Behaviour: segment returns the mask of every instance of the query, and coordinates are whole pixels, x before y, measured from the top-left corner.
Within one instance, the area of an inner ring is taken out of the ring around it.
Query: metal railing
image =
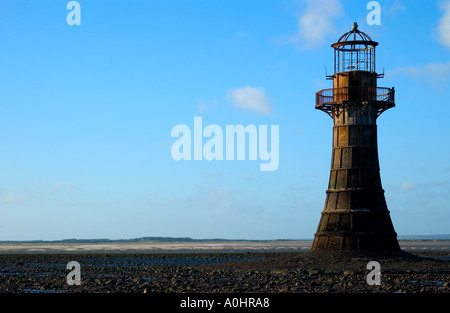
[[[385,87],[342,87],[338,88],[324,89],[316,93],[316,106],[320,106],[323,104],[330,103],[338,101],[355,100],[362,101],[372,100],[393,103],[395,97],[394,88],[390,89]]]

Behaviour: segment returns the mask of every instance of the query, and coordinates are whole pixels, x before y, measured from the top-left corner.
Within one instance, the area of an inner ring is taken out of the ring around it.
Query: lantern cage
[[[372,40],[366,33],[359,31],[357,23],[353,23],[352,30],[341,36],[337,42],[331,45],[334,49],[334,69],[335,73],[354,71],[360,71],[375,72],[375,47],[379,44]]]

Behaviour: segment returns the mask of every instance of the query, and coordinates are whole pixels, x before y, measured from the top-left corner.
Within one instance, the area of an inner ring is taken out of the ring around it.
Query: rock
[[[307,269],[307,271],[309,274],[310,275],[319,275],[321,272],[321,270],[317,269]]]

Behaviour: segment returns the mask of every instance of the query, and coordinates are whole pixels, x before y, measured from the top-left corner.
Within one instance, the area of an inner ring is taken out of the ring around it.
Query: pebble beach
[[[0,293],[7,293],[450,293],[450,251],[423,251],[410,251],[401,256],[353,255],[334,255],[313,253],[309,251],[253,252],[214,252],[154,253],[45,253],[0,254]],[[367,267],[369,261],[377,261],[380,265],[382,282],[378,285],[368,285],[366,278],[370,271]],[[71,261],[77,261],[80,265],[81,285],[69,285],[66,278],[70,272],[66,265]]]

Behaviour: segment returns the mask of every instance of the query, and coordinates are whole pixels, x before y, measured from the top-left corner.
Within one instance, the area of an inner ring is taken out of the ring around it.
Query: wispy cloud
[[[388,14],[393,15],[397,15],[397,14],[405,11],[406,9],[406,8],[401,2],[397,1],[395,1],[390,7],[388,11],[387,10]]]
[[[3,202],[10,204],[20,204],[24,203],[31,198],[30,197],[30,196],[26,194],[19,194],[5,193],[1,193],[0,191],[0,203]]]
[[[209,108],[214,106],[218,103],[217,102],[216,100],[208,101],[204,101],[200,100],[199,102],[198,100],[198,113],[199,113],[203,114],[207,108]]]
[[[405,181],[403,181],[400,188],[401,188],[402,191],[407,191],[414,190],[417,186],[417,184],[411,182]]]
[[[445,1],[440,4],[440,9],[444,11],[443,17],[439,20],[438,24],[439,40],[444,46],[450,47],[450,0]]]
[[[78,190],[78,187],[70,183],[57,183],[53,186],[55,190],[56,189],[63,190],[67,192],[72,192]]]
[[[264,89],[260,88],[252,87],[248,85],[240,88],[232,89],[227,92],[227,98],[231,100],[236,107],[243,109],[251,110],[261,114],[268,115],[272,115],[273,113],[272,103],[268,98]]]
[[[219,172],[203,171],[205,172],[201,172],[201,176],[205,178],[210,178],[215,179],[222,178],[225,174],[226,173],[219,171]]]
[[[265,212],[265,208],[261,201],[259,201],[257,195],[250,192],[248,193],[241,190],[229,188],[225,186],[201,188],[198,192],[186,196],[176,195],[167,196],[153,191],[148,191],[148,200],[151,207],[164,208],[163,211],[168,212],[175,209],[184,210],[188,209],[192,211],[194,210],[203,217],[223,216],[233,217],[250,214],[256,217],[260,216]]]
[[[413,192],[418,197],[419,190],[422,194],[427,194],[429,198],[435,197],[439,197],[447,199],[450,193],[450,182],[446,181],[434,181],[417,183],[408,181],[403,181],[400,186],[400,190],[404,192]]]
[[[434,62],[436,63],[429,63],[423,66],[417,67],[419,66],[412,66],[404,68],[399,68],[392,70],[391,75],[397,75],[399,74],[419,78],[430,81],[435,82],[444,82],[450,80],[450,62],[444,63]]]
[[[299,127],[295,127],[294,129],[296,133],[300,135],[300,136],[304,136],[305,135],[305,131],[301,128]]]
[[[227,45],[243,45],[247,43],[248,43],[249,40],[251,40],[252,36],[251,34],[245,31],[239,31],[241,32],[237,32],[233,37],[223,40],[222,42]]]
[[[322,44],[327,36],[335,33],[334,19],[343,14],[343,6],[340,0],[306,0],[299,2],[304,4],[304,8],[298,11],[296,15],[298,20],[297,24],[298,30],[296,34],[275,39],[275,42],[282,44],[287,43],[295,44],[299,48],[305,48],[307,49],[314,48]]]

